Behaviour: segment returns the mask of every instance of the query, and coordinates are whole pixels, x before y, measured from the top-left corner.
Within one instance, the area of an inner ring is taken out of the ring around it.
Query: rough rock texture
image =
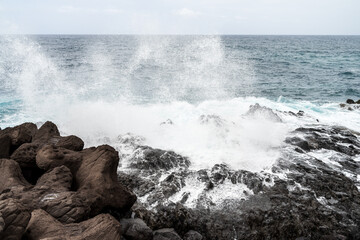
[[[30,218],[30,213],[19,201],[12,199],[8,199],[4,200],[0,200],[0,239],[6,240],[15,239],[21,239],[26,228],[28,222]]]
[[[26,229],[26,236],[30,239],[36,240],[37,239],[59,239],[82,240],[115,239],[121,239],[121,227],[119,222],[115,218],[108,214],[100,214],[95,217],[80,223],[70,224],[63,224],[58,221],[50,215],[44,211],[39,209],[32,212],[30,221]]]
[[[159,149],[154,149],[150,147],[146,146],[139,146],[137,150],[139,152],[141,152],[141,157],[134,158],[132,164],[131,162],[131,167],[139,169],[147,170],[153,172],[160,170],[169,170],[173,168],[186,168],[190,165],[190,161],[185,157],[179,155],[171,151],[166,151]]]
[[[203,236],[199,233],[195,231],[191,230],[189,231],[184,235],[183,240],[203,240]]]
[[[122,228],[122,232],[126,239],[131,240],[152,240],[153,238],[153,234],[152,230],[148,227],[144,221],[138,218],[134,219],[129,218],[131,219],[122,219],[120,222]]]
[[[62,226],[57,235],[51,236],[60,239],[68,238],[73,239],[95,239],[103,237],[113,239],[120,239],[120,224],[113,218],[109,219],[109,215],[100,214],[104,212],[112,212],[117,218],[126,214],[136,200],[136,196],[118,182],[116,172],[119,160],[118,154],[112,147],[105,145],[82,150],[84,144],[82,140],[75,136],[61,137],[55,124],[47,121],[38,131],[30,124],[21,125],[17,127],[4,129],[1,133],[2,138],[7,145],[1,148],[6,153],[15,149],[11,155],[11,159],[0,159],[0,223],[0,239],[20,239],[29,220],[31,211],[38,209],[44,210],[50,217],[41,214],[32,221],[30,229],[38,230],[42,223],[39,218],[48,219],[53,226]],[[31,233],[29,237],[35,239],[42,234],[48,235],[49,231]],[[95,216],[96,217],[78,225],[73,225],[69,223],[79,222]],[[69,230],[69,235],[65,237],[59,233],[64,229]],[[101,233],[107,229],[113,232]],[[24,131],[28,128],[35,131]],[[133,225],[133,230],[139,225]],[[64,227],[61,223],[69,224]],[[144,232],[139,234],[149,234]]]
[[[180,236],[176,233],[174,229],[170,228],[163,228],[165,229],[161,229],[154,231],[154,235],[153,239],[156,240],[182,240]]]
[[[7,128],[0,130],[0,158],[7,158],[22,144],[31,142],[37,130],[37,126],[35,124],[31,123],[25,123],[18,126],[10,128],[11,127]],[[9,141],[10,138],[10,143]]]

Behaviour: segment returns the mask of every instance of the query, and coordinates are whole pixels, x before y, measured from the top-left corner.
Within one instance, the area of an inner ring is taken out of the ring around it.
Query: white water
[[[95,54],[96,50],[89,50],[88,63],[93,65],[96,73],[104,73],[97,76],[97,80],[89,79],[89,83],[81,80],[81,84],[65,80],[69,77],[42,51],[41,47],[27,39],[13,40],[8,52],[10,57],[22,59],[12,77],[15,82],[7,83],[6,87],[15,88],[24,105],[19,112],[4,119],[1,125],[10,126],[26,121],[42,122],[46,120],[53,120],[64,134],[75,134],[84,139],[87,146],[102,144],[118,145],[117,136],[129,133],[144,137],[143,144],[167,150],[172,150],[191,159],[193,169],[208,168],[217,163],[226,163],[236,169],[258,171],[271,167],[279,156],[281,147],[288,133],[297,127],[306,124],[318,124],[316,118],[320,124],[345,126],[360,132],[359,111],[349,111],[340,109],[337,102],[319,106],[308,101],[291,101],[283,98],[273,101],[263,98],[248,97],[234,98],[229,92],[228,96],[224,85],[227,79],[225,72],[239,68],[244,72],[245,80],[251,84],[253,74],[251,65],[245,62],[242,66],[231,66],[224,62],[224,53],[219,38],[212,37],[189,43],[187,48],[174,54],[171,58],[166,57],[167,42],[163,41],[157,46],[157,42],[139,41],[138,50],[125,68],[121,70],[111,68],[111,56]],[[206,100],[195,103],[176,100],[181,96],[187,95],[183,87],[172,93],[164,82],[153,83],[159,87],[153,94],[162,100],[142,104],[132,103],[129,99],[137,98],[133,94],[130,83],[126,82],[127,76],[133,75],[143,62],[155,60],[166,66],[168,61],[182,60],[181,65],[182,70],[172,76],[180,83],[197,90],[202,97],[219,98],[218,100]],[[299,118],[277,112],[284,122],[275,122],[263,116],[251,117],[245,115],[249,108],[254,103],[281,111],[293,111],[304,110],[309,117]],[[118,82],[125,90],[119,95],[112,92],[114,81],[105,76],[110,72],[119,74]],[[201,115],[214,115],[221,121],[210,120],[206,123],[201,123]],[[174,124],[163,124],[169,118]],[[226,66],[227,70],[220,70]]]

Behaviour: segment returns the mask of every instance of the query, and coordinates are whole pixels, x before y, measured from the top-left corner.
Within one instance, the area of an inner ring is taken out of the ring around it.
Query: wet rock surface
[[[215,164],[208,169],[192,170],[189,159],[174,152],[144,146],[142,139],[131,135],[119,139],[130,148],[122,148],[120,153],[108,145],[83,149],[83,141],[75,136],[61,137],[55,124],[48,122],[38,130],[32,124],[1,130],[0,135],[4,140],[5,155],[0,160],[0,239],[174,239],[360,239],[360,164],[359,160],[360,148],[359,133],[337,126],[327,126],[312,123],[293,130],[285,140],[279,159],[271,168],[258,172],[235,169],[225,164]],[[276,113],[270,109],[255,106],[254,111],[265,111],[271,121],[279,121],[277,117],[285,115],[298,118],[305,118],[306,114]],[[221,118],[211,115],[203,115],[201,124],[223,125]],[[318,157],[320,153],[331,153],[329,158]],[[15,129],[23,129],[17,134],[11,134]],[[130,149],[131,154],[124,154]]]

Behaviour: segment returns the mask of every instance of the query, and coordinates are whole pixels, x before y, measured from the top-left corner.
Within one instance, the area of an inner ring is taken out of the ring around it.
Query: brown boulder
[[[0,231],[0,239],[4,240],[17,239],[21,239],[25,231],[27,225],[30,219],[30,214],[28,210],[18,201],[13,199],[0,200],[0,207],[1,225],[2,231]]]
[[[47,213],[40,209],[32,211],[31,218],[26,230],[26,236],[30,239],[57,239],[80,240],[115,239],[121,239],[121,227],[119,222],[114,219],[111,215],[107,214],[101,214],[91,219],[87,220],[83,222],[72,224],[62,224]]]
[[[79,151],[83,150],[84,144],[84,142],[79,137],[72,135],[64,137],[54,137],[50,139],[50,143],[54,144],[56,147],[60,147],[75,151]]]
[[[82,163],[75,176],[76,186],[78,187],[78,191],[82,192],[86,192],[88,196],[93,198],[92,210],[95,214],[100,212],[105,207],[111,207],[123,211],[129,210],[136,200],[136,196],[117,181],[117,170],[119,159],[118,152],[113,148],[107,145],[103,145],[96,148],[92,148],[93,152],[87,152],[83,157]]]
[[[18,163],[12,160],[8,159],[0,159],[0,173],[1,171],[0,178],[0,192],[1,194],[4,190],[13,188],[17,187],[21,187],[21,188],[25,187],[29,187],[30,185],[24,178],[21,172],[21,170]]]
[[[11,138],[12,142],[12,150],[14,150],[22,144],[31,142],[33,138],[37,131],[37,127],[35,124],[31,123],[23,123],[23,124],[13,127],[9,127],[4,129],[0,131],[0,136],[8,135]]]
[[[60,133],[56,125],[53,123],[49,121],[47,121],[40,127],[33,138],[33,142],[37,142],[35,141],[41,142],[45,142],[51,138],[54,137],[60,136]]]
[[[106,207],[114,208],[121,211],[128,211],[136,200],[136,196],[120,184],[117,179],[117,168],[119,160],[117,151],[111,147],[107,145],[86,149],[81,152],[77,152],[58,147],[51,145],[47,145],[38,151],[36,161],[39,167],[45,170],[51,169],[53,167],[61,165],[65,165],[70,169],[74,176],[75,182],[74,186],[81,197],[87,199],[87,201],[90,205],[92,214],[98,214]]]
[[[76,173],[79,168],[81,164],[83,154],[73,151],[52,145],[45,145],[37,152],[36,159],[36,163],[38,167],[44,170],[48,170],[54,168],[58,166],[64,165],[68,167],[74,175]]]
[[[90,215],[90,203],[85,195],[70,191],[72,183],[72,175],[69,169],[65,166],[60,166],[49,171],[40,177],[36,185],[32,186],[22,177],[19,165],[14,160],[0,159],[0,169],[3,174],[0,178],[1,188],[2,193],[0,196],[0,200],[5,199],[17,199],[26,207],[30,210],[40,208],[45,210],[60,221],[66,223],[70,223],[83,220]]]

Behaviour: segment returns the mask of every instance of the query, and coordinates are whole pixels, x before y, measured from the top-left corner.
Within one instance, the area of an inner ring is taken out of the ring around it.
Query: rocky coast
[[[46,122],[41,125],[26,123],[0,130],[0,239],[99,239],[160,240],[242,239],[360,239],[360,148],[359,133],[343,127],[324,125],[314,119],[310,125],[297,128],[286,138],[281,156],[270,171],[254,172],[232,168],[225,164],[216,164],[210,169],[193,170],[189,159],[174,152],[157,149],[141,144],[135,137],[129,136],[123,139],[133,148],[129,168],[125,170],[117,170],[122,161],[122,154],[109,145],[85,148],[83,140],[76,136],[62,136],[54,123]],[[266,115],[273,121],[283,121],[276,112],[257,104],[250,107],[248,115],[259,114]],[[223,201],[219,204],[213,199],[219,189],[226,189],[229,185],[241,197]],[[333,151],[337,157],[325,162],[310,154],[316,151]],[[222,124],[220,117],[210,115],[201,117],[201,121]],[[201,186],[196,199],[192,199],[192,185]],[[304,117],[304,112],[283,114],[299,118]]]

